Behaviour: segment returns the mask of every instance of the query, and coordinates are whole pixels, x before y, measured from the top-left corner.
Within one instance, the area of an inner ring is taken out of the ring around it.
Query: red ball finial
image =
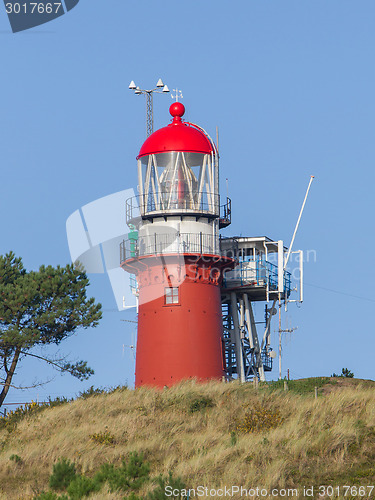
[[[180,120],[182,116],[183,116],[185,112],[185,108],[183,104],[180,102],[175,102],[170,106],[169,110],[170,114],[176,119],[177,116]]]

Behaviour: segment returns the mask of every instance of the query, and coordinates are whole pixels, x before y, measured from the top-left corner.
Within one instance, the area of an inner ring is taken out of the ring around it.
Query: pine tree
[[[26,271],[20,258],[12,252],[0,257],[0,383],[3,387],[0,396],[0,406],[2,405],[11,386],[17,364],[23,356],[32,356],[43,360],[52,365],[59,370],[67,372],[82,380],[87,378],[95,372],[83,361],[71,364],[61,360],[54,360],[38,355],[31,351],[37,347],[52,344],[58,345],[65,339],[75,333],[78,327],[88,328],[97,326],[101,317],[101,304],[96,304],[94,298],[87,299],[86,290],[89,282],[83,270],[70,265],[63,267],[41,266],[39,271]]]

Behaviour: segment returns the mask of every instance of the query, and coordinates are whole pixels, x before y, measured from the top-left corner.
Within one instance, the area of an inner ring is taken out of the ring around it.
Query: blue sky
[[[294,247],[316,252],[316,262],[305,263],[305,301],[301,308],[291,306],[283,327],[299,326],[296,332],[283,338],[283,376],[288,367],[293,378],[331,374],[346,366],[360,378],[375,378],[371,354],[375,348],[374,328],[371,318],[375,300],[371,290],[375,277],[370,255],[374,246],[375,82],[375,5],[373,0],[271,0],[130,2],[123,0],[83,0],[69,13],[39,28],[12,35],[4,9],[0,13],[0,55],[2,64],[0,217],[1,223],[0,253],[15,250],[29,270],[44,264],[63,265],[70,261],[64,222],[74,210],[98,198],[137,185],[135,158],[145,137],[145,101],[127,89],[130,80],[150,89],[160,76],[170,88],[182,88],[187,119],[204,127],[213,137],[219,126],[222,194],[228,177],[233,209],[233,223],[223,234],[264,235],[289,243],[310,175],[316,175]],[[84,384],[67,375],[57,375],[40,363],[24,361],[14,382],[25,385],[56,376],[48,386],[30,391],[10,393],[7,402],[43,399],[49,394],[72,396],[90,386],[110,386],[134,382],[134,360],[130,349],[122,346],[133,344],[135,313],[118,313],[106,275],[92,275],[89,293],[103,304],[104,316],[99,328],[83,332],[61,345],[60,350],[75,359],[86,359],[97,374]],[[155,96],[155,129],[169,122],[170,96]],[[274,331],[272,344],[277,347]]]

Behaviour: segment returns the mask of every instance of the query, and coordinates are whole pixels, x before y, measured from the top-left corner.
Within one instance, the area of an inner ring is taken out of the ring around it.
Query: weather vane
[[[182,91],[177,88],[172,90],[175,92],[175,95],[171,94],[171,98],[176,100],[177,103],[179,98],[181,99],[183,98]]]

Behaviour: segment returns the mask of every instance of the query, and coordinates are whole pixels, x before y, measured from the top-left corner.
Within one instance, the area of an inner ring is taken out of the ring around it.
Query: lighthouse
[[[137,157],[139,195],[126,201],[126,221],[130,230],[128,238],[121,246],[121,268],[136,276],[139,299],[135,386],[170,386],[182,380],[193,379],[201,381],[213,379],[220,380],[225,376],[225,340],[223,334],[221,287],[224,273],[234,267],[235,259],[220,252],[219,229],[230,224],[230,199],[221,206],[219,192],[219,161],[217,147],[205,131],[198,126],[183,120],[185,108],[181,101],[170,105],[171,123],[150,135],[143,144]]]

